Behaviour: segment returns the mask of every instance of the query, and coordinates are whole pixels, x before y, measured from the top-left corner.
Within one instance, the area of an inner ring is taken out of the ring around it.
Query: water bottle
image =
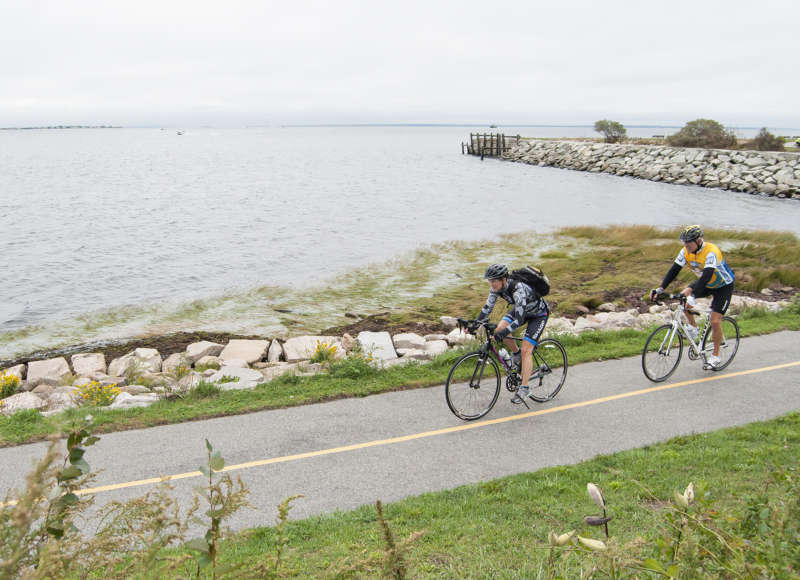
[[[504,347],[499,350],[499,354],[507,366],[511,366],[511,357],[509,353]]]

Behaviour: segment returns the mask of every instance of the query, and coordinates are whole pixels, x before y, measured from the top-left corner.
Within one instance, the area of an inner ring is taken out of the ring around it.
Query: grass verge
[[[206,396],[160,401],[147,408],[120,410],[91,408],[98,433],[140,428],[321,402],[340,398],[365,396],[389,391],[422,387],[443,383],[452,364],[461,353],[457,349],[441,355],[431,362],[376,370],[365,364],[350,361],[334,366],[332,372],[308,377],[286,375],[250,390],[209,392]],[[571,364],[637,355],[641,352],[649,331],[623,330],[585,333],[577,336],[561,336]],[[41,440],[50,435],[66,432],[82,421],[87,408],[77,408],[45,418],[36,411],[22,411],[8,417],[0,416],[0,446],[8,446]],[[739,320],[743,336],[752,336],[784,330],[800,330],[800,308],[793,307],[779,312],[752,310],[741,313]]]
[[[672,555],[672,545],[664,545],[665,537],[676,535],[667,514],[675,490],[683,491],[689,482],[694,482],[698,505],[703,505],[702,527],[685,529],[676,577],[740,577],[732,555],[725,561],[705,529],[715,529],[730,541],[732,551],[770,571],[769,578],[795,578],[800,550],[794,537],[800,527],[800,511],[796,497],[800,456],[800,414],[793,413],[777,419],[709,433],[674,438],[663,443],[595,458],[576,465],[554,467],[411,498],[385,506],[383,512],[396,538],[404,538],[419,530],[425,534],[414,542],[406,558],[409,578],[545,578],[548,555],[548,533],[575,530],[582,536],[603,539],[602,528],[588,528],[582,517],[598,512],[586,493],[587,481],[601,486],[614,519],[609,525],[613,543],[628,562],[650,558],[663,561],[665,553]],[[284,543],[284,569],[299,577],[334,577],[333,571],[368,554],[382,554],[384,540],[372,505],[358,509],[287,523],[279,533],[272,527],[254,528],[228,541],[221,552],[223,561],[254,566],[273,550],[282,537],[288,539],[288,551]],[[575,550],[559,561],[555,577],[589,577],[592,567],[603,561]],[[654,578],[659,576],[627,572],[616,577]]]

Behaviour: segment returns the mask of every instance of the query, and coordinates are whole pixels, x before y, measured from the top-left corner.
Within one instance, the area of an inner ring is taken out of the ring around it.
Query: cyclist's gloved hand
[[[476,321],[466,327],[466,331],[470,334],[475,334],[480,327],[480,323]]]
[[[663,288],[658,287],[660,288],[654,289],[653,288],[650,292],[650,300],[653,301],[655,300],[657,296],[663,293]]]
[[[501,342],[510,334],[510,330],[509,327],[506,327],[501,330],[495,332],[493,336],[496,341]]]

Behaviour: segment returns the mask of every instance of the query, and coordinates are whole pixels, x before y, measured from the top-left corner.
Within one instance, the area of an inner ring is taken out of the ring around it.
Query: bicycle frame
[[[487,324],[483,326],[483,328],[486,334],[486,340],[482,347],[479,349],[481,353],[493,354],[495,358],[501,365],[507,375],[516,375],[517,373],[515,369],[509,365],[499,353],[495,346],[491,333],[494,331],[494,325]],[[534,361],[541,367],[546,362],[542,360],[535,347],[532,354]],[[518,344],[521,344],[522,338],[512,337]]]
[[[672,318],[671,322],[672,328],[659,347],[659,353],[671,346],[676,332],[680,332],[686,340],[692,353],[698,356],[705,356],[705,352],[701,351],[701,341],[706,329],[710,322],[710,310],[705,312],[703,320],[702,326],[698,326],[697,343],[692,339],[688,331],[689,321],[684,309],[685,300],[682,300],[672,311]],[[698,312],[697,314],[703,314]]]

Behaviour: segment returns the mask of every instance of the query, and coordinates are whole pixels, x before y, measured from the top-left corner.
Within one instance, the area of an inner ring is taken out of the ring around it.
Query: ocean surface
[[[230,129],[188,128],[180,136],[175,129],[95,129],[0,131],[0,264],[5,275],[0,290],[0,333],[52,326],[92,313],[120,308],[174,304],[268,286],[301,293],[303,286],[442,241],[482,239],[525,230],[544,232],[566,225],[638,223],[671,227],[688,221],[729,228],[762,228],[800,232],[800,203],[718,190],[509,163],[460,155],[460,143],[472,132],[490,132],[488,127],[422,127],[291,127]],[[503,127],[494,131],[532,136],[595,136],[590,127]],[[634,136],[669,134],[677,129],[652,127],[628,130]],[[781,129],[780,134],[797,134],[800,130]]]

